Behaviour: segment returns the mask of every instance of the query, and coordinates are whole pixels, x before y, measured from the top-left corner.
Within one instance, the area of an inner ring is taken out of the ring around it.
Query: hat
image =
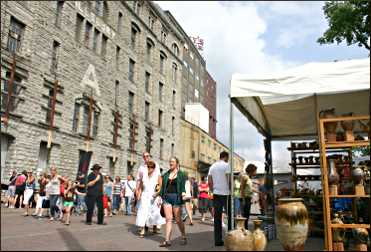
[[[92,168],[90,169],[93,170],[100,170],[102,167],[98,164],[94,164]]]

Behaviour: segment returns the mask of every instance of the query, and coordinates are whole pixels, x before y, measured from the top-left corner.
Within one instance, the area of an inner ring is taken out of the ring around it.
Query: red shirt
[[[22,174],[21,175],[17,177],[15,184],[17,186],[21,186],[26,180],[26,176]]]
[[[202,191],[203,190],[209,189],[208,183],[204,182],[204,183],[201,182],[199,186],[199,190],[200,192],[199,197],[202,198],[206,198],[207,200],[208,196],[208,192]]]

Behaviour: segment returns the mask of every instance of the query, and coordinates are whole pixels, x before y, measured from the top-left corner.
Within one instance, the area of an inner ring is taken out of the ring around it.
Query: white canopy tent
[[[259,75],[233,74],[231,82],[230,93],[231,104],[230,111],[230,152],[234,153],[233,132],[233,104],[239,109],[258,130],[262,134],[266,137],[265,145],[266,151],[266,172],[273,181],[271,153],[271,140],[287,140],[311,138],[317,138],[317,117],[320,110],[335,108],[335,114],[340,115],[352,112],[356,115],[368,115],[370,104],[370,58],[334,62],[310,63],[280,72]],[[234,163],[230,162],[231,171]]]

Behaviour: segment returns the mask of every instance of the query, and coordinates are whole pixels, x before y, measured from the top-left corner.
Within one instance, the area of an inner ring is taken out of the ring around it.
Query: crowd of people
[[[165,172],[161,172],[159,165],[153,160],[148,152],[143,152],[143,163],[139,168],[135,178],[130,173],[124,181],[118,175],[113,179],[108,175],[100,172],[102,167],[98,164],[93,165],[89,174],[80,173],[74,178],[58,174],[57,167],[52,167],[49,173],[34,174],[32,170],[24,171],[18,175],[15,170],[9,180],[6,204],[9,208],[24,208],[24,216],[33,216],[37,218],[49,218],[49,221],[60,221],[66,225],[71,225],[71,214],[80,215],[86,214],[86,224],[91,226],[93,215],[97,216],[97,224],[106,225],[103,219],[121,213],[129,216],[134,214],[136,219],[135,223],[138,228],[138,235],[143,238],[151,227],[154,233],[159,233],[161,226],[165,224],[165,240],[158,246],[163,247],[171,247],[171,236],[174,220],[177,225],[181,234],[181,241],[183,245],[188,244],[185,229],[186,219],[190,220],[187,225],[194,226],[193,216],[198,210],[201,215],[201,222],[205,222],[208,212],[214,224],[215,246],[223,246],[222,235],[222,228],[225,227],[224,217],[230,210],[230,204],[228,204],[230,184],[228,158],[228,152],[222,152],[219,160],[210,167],[208,176],[202,176],[199,183],[180,169],[177,157],[170,158],[169,167]],[[236,215],[241,215],[247,218],[246,229],[249,217],[252,193],[256,191],[253,186],[251,179],[256,173],[256,166],[251,164],[246,167],[246,171],[235,177],[234,192],[234,206]],[[231,223],[229,219],[228,224],[229,230]]]

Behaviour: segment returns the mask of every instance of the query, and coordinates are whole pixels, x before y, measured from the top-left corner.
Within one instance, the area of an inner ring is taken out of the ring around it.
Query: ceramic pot
[[[225,239],[225,246],[227,251],[253,251],[254,249],[254,241],[252,233],[249,230],[245,230],[244,225],[246,218],[241,217],[235,217],[236,223],[237,226],[236,229],[228,232]]]
[[[353,230],[352,228],[353,237],[355,238],[356,242],[356,250],[359,251],[367,251],[368,233],[367,229],[363,228],[354,228]]]
[[[264,251],[266,247],[267,243],[267,239],[264,233],[261,229],[260,227],[261,227],[262,220],[254,220],[254,230],[253,234],[254,244],[254,250],[257,251]]]
[[[326,138],[328,142],[335,142],[336,140],[336,130],[338,123],[339,122],[326,122],[324,125]],[[320,111],[319,116],[323,118],[334,118],[335,116],[335,108],[331,108],[333,109],[329,109]]]
[[[333,241],[336,242],[342,242],[344,238],[345,234],[344,229],[338,228],[333,228]],[[334,219],[332,221],[333,224],[343,224],[343,222],[339,216],[340,215],[336,213],[334,216]]]
[[[300,251],[304,250],[304,245],[307,238],[309,221],[308,212],[301,198],[282,198],[278,200],[278,205],[276,209],[276,213],[275,220],[277,231],[277,236],[286,251]]]
[[[345,121],[341,121],[341,125],[343,129],[345,132],[345,141],[354,141],[354,139],[353,130],[355,121],[353,120],[347,120]],[[343,114],[343,116],[353,116],[353,113],[349,113],[347,114]]]
[[[364,174],[363,170],[359,167],[357,168],[355,168],[352,172],[352,177],[355,184],[355,195],[357,195],[361,196],[365,195],[365,192],[363,184]]]
[[[336,159],[332,158],[330,158],[328,159],[329,167],[329,174],[328,179],[330,195],[337,195],[338,193],[337,187],[339,182],[339,174],[337,173],[336,164]]]

